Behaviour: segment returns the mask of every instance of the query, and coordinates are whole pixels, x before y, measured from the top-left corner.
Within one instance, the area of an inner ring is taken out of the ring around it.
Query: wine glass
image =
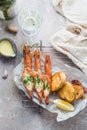
[[[29,5],[23,8],[20,12],[18,16],[18,22],[21,28],[22,33],[23,33],[26,38],[28,42],[29,43],[31,44],[38,43],[36,39],[36,36],[40,28],[40,26],[42,22],[43,10],[44,12],[43,6],[44,2],[41,0],[36,0],[38,1],[34,0],[29,0]]]

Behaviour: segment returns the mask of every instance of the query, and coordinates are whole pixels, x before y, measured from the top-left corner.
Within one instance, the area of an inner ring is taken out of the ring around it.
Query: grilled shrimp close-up
[[[24,68],[22,74],[22,80],[25,87],[27,91],[28,92],[31,99],[33,98],[34,82],[34,77],[35,75],[33,71],[32,70],[32,56],[30,52],[30,47],[27,45],[25,45],[23,49],[24,53]]]
[[[39,97],[40,104],[41,102],[42,104],[43,92],[43,77],[41,67],[40,55],[40,51],[39,50],[35,50],[34,53],[34,58],[35,60],[34,65],[34,69],[36,73],[35,84],[35,89]]]
[[[31,99],[33,98],[33,91],[35,90],[37,93],[39,100],[40,103],[42,103],[42,99],[44,98],[44,100],[47,105],[49,104],[49,100],[48,98],[50,93],[51,87],[51,59],[49,55],[46,55],[45,57],[44,68],[45,72],[44,73],[42,72],[41,59],[41,54],[39,50],[37,49],[32,53],[31,54],[29,45],[26,44],[23,49],[24,53],[24,68],[22,74],[22,79],[24,86],[26,89]],[[34,57],[34,70],[32,70],[32,60]]]
[[[45,69],[45,73],[46,75],[44,81],[44,99],[46,104],[49,104],[49,99],[48,98],[50,93],[51,87],[51,60],[50,56],[46,55],[45,60],[45,65],[44,63]]]

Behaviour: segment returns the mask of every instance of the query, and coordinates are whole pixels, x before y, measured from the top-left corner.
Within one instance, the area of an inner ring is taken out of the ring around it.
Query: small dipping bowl
[[[8,38],[4,38],[0,39],[0,55],[6,58],[13,58],[17,56],[17,49],[16,45],[14,41]]]

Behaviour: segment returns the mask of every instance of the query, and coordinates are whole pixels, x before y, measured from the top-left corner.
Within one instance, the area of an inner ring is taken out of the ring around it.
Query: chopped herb
[[[41,78],[37,78],[36,81],[35,88],[41,88],[43,85],[43,80],[42,82]]]
[[[48,80],[45,80],[44,85],[44,90],[49,89],[49,85],[47,81]]]
[[[34,81],[34,77],[30,76],[29,80],[32,82]]]
[[[38,77],[36,80],[36,84],[37,82],[39,84],[41,81],[40,77],[39,79]]]
[[[34,78],[31,76],[26,76],[23,81],[25,84],[28,84],[29,81],[32,82],[34,81]]]
[[[22,81],[26,84],[29,82],[27,81],[29,80],[25,79]]]

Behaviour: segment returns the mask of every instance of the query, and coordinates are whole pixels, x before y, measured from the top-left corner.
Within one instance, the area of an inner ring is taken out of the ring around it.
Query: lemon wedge
[[[54,100],[53,102],[56,106],[57,107],[64,110],[69,111],[74,111],[75,109],[73,105],[66,101],[59,99]]]

